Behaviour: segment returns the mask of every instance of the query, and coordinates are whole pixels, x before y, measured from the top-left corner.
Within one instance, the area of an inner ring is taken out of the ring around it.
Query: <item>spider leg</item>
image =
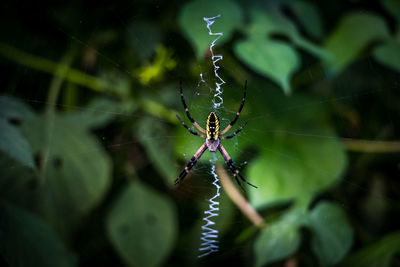
[[[197,151],[188,163],[184,169],[180,174],[178,178],[176,179],[174,184],[176,185],[181,182],[184,178],[189,172],[191,168],[195,165],[207,148],[207,144],[205,142]]]
[[[191,134],[204,138],[206,138],[205,136],[194,131],[187,126],[177,114],[176,115],[176,116],[182,124]]]
[[[258,187],[250,183],[242,176],[237,168],[233,162],[231,158],[222,144],[219,144],[218,149],[223,157],[227,165],[231,171],[232,171],[233,175],[241,188],[244,190],[237,176],[244,182],[253,187],[257,188]]]
[[[187,116],[191,122],[200,132],[205,133],[207,132],[201,127],[199,125],[191,116],[189,112],[189,110],[185,102],[185,100],[183,94],[182,85],[182,81],[180,81],[180,92],[181,100],[185,109]]]
[[[237,112],[235,117],[230,123],[224,130],[220,132],[220,135],[222,135],[226,133],[226,132],[230,130],[237,120],[242,110],[245,103],[247,87],[247,81],[246,79],[245,84],[244,93],[241,104],[239,108],[238,112]]]
[[[232,134],[228,136],[224,136],[220,137],[221,140],[233,138],[235,136],[245,127],[249,120],[247,120],[241,127]]]

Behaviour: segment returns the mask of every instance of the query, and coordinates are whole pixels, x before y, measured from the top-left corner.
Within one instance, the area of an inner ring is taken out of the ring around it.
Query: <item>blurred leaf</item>
[[[248,176],[252,178],[251,182],[259,187],[257,190],[253,190],[249,191],[251,203],[257,207],[259,207],[273,203],[294,199],[301,201],[311,199],[313,195],[326,189],[338,180],[346,164],[346,158],[343,149],[337,140],[305,138],[298,138],[294,136],[282,134],[280,142],[278,139],[271,140],[270,145],[266,145],[262,147],[262,155],[250,165]],[[318,135],[325,136],[331,136],[334,134],[330,131],[321,129]]]
[[[14,98],[5,96],[0,96],[0,148],[2,151],[0,154],[0,167],[1,171],[0,182],[0,195],[5,199],[22,204],[30,203],[33,191],[32,189],[35,181],[37,181],[36,170],[30,145],[26,139],[21,133],[20,128],[27,118],[33,116],[33,112],[26,105]],[[11,138],[6,142],[7,138]]]
[[[290,78],[296,70],[298,70],[300,63],[297,54],[293,48],[285,43],[269,41],[265,39],[256,38],[258,39],[250,39],[236,43],[235,48],[235,52],[240,59],[247,65],[255,71],[277,82],[283,89],[286,94],[291,94],[290,82]]]
[[[52,125],[50,145],[48,153],[48,160],[45,164],[45,177],[42,177],[43,183],[41,187],[41,208],[45,215],[49,220],[61,233],[66,234],[74,228],[81,218],[100,202],[108,189],[110,185],[111,163],[110,159],[96,139],[89,133],[89,129],[86,128],[90,123],[77,118],[75,120],[56,114]],[[25,121],[22,127],[23,132],[30,143],[33,151],[37,155],[43,155],[44,141],[44,131],[48,130],[48,126],[45,121],[44,116],[36,116]]]
[[[21,134],[19,130],[15,126],[10,123],[10,119],[5,119],[4,117],[0,117],[0,150],[1,150],[22,164],[31,168],[35,168],[31,149],[28,142],[26,140]]]
[[[322,22],[319,11],[315,6],[315,5],[307,1],[297,0],[293,1],[288,1],[288,5],[290,9],[302,25],[307,32],[309,34],[313,37],[318,39],[322,38],[323,32]]]
[[[335,133],[327,122],[326,105],[321,105],[321,100],[298,94],[287,97],[274,87],[269,87],[262,81],[254,79],[248,83],[248,95],[244,109],[234,129],[238,128],[247,118],[251,120],[239,135],[233,139],[222,141],[228,152],[245,177],[259,188],[248,191],[250,203],[258,208],[291,200],[306,202],[339,181],[346,167],[347,159],[343,146],[337,138]],[[189,160],[204,141],[191,135],[181,126],[177,124],[176,153],[177,157]],[[198,118],[206,118],[207,103],[202,100],[206,98],[202,96],[187,102],[193,115],[200,125],[204,125],[204,121]],[[240,154],[245,152],[247,148],[257,148],[257,158],[250,159],[246,154],[242,157],[250,162],[242,169],[241,162],[237,161]],[[232,119],[232,115],[224,110],[218,111],[221,123]],[[228,89],[233,93],[241,93],[243,89],[233,83]],[[205,162],[209,159],[211,153],[205,152],[199,162]],[[224,94],[225,108],[232,99],[229,94]],[[232,101],[236,106],[232,106],[232,112],[236,112],[238,102]],[[194,172],[201,170],[196,164]],[[220,126],[224,129],[224,123]],[[223,162],[218,154],[219,160]]]
[[[20,163],[6,154],[0,153],[0,167],[1,171],[0,180],[0,195],[2,199],[25,206],[31,204],[33,199],[37,199],[35,187],[38,181],[37,173],[35,170]]]
[[[333,56],[331,60],[327,62],[333,74],[340,72],[344,68],[353,61],[354,61],[361,51],[365,48],[373,41],[387,38],[389,34],[385,21],[379,16],[374,14],[357,12],[358,13],[351,13],[343,17],[334,31],[327,40],[325,44],[325,49],[331,52]]]
[[[303,37],[301,35],[297,29],[296,25],[283,14],[279,5],[272,1],[267,3],[267,7],[259,7],[251,8],[250,11],[251,22],[246,32],[247,32],[249,39],[264,39],[267,35],[269,40],[274,41],[273,36],[277,34],[280,35],[284,35],[299,47],[314,55],[323,59],[327,59],[331,56],[327,52],[320,47],[312,43]]]
[[[400,232],[398,231],[389,234],[385,236],[376,242],[365,247],[353,254],[346,258],[343,266],[348,266],[371,267],[387,267],[392,266],[392,259],[396,254],[400,252]]]
[[[32,116],[33,112],[29,107],[17,99],[12,97],[4,96],[0,96],[0,117],[6,119],[10,120],[10,119],[19,123],[24,119],[29,117]]]
[[[380,3],[382,3],[386,10],[394,16],[396,20],[400,22],[400,2],[397,0],[384,0]]]
[[[353,231],[347,220],[344,212],[341,207],[335,204],[327,202],[321,202],[312,211],[308,219],[307,224],[313,233],[312,240],[312,248],[314,252],[318,257],[320,262],[325,265],[333,265],[338,263],[347,253],[351,247],[353,239]]]
[[[298,229],[304,219],[304,211],[300,210],[292,210],[284,215],[282,218],[277,221],[267,225],[266,229],[262,230],[254,244],[254,248],[256,261],[255,266],[263,266],[266,264],[289,257],[297,250],[301,240],[301,237]]]
[[[107,218],[107,232],[112,243],[119,254],[129,266],[160,266],[171,251],[175,242],[177,231],[176,215],[173,203],[166,197],[154,191],[141,183],[136,182],[130,184],[119,196]]]
[[[381,45],[375,48],[374,52],[374,56],[378,61],[387,66],[397,71],[400,71],[400,42],[393,40],[388,40],[388,41]]]
[[[213,33],[223,33],[223,36],[218,39],[216,45],[220,46],[230,39],[235,29],[241,25],[243,19],[241,9],[234,1],[226,0],[217,1],[201,0],[196,0],[188,3],[181,10],[179,17],[179,23],[187,38],[192,44],[198,59],[202,58],[212,42],[217,36],[210,36],[208,31],[206,22],[204,21],[204,17],[211,18],[209,17],[214,17],[220,14],[220,18],[216,19],[215,23],[210,26]]]
[[[77,262],[57,236],[55,232],[39,217],[10,204],[4,202],[0,202],[0,253],[4,258],[10,267],[15,266],[47,266],[51,267],[56,266],[75,266]]]
[[[166,128],[166,125],[155,119],[151,117],[146,117],[140,121],[138,126],[133,128],[133,133],[137,135],[142,144],[143,144],[150,159],[154,161],[155,166],[158,170],[160,175],[166,179],[167,184],[171,184],[176,180],[177,176],[176,162],[174,158],[172,149],[173,145],[173,141],[172,139],[166,142],[165,138],[168,138],[168,132]]]

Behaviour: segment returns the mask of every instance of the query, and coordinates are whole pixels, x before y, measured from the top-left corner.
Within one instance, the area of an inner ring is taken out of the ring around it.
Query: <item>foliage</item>
[[[184,2],[120,1],[114,3],[92,2],[10,4],[4,17],[8,23],[1,24],[0,61],[3,94],[0,101],[0,265],[11,266],[110,266],[219,265],[228,263],[261,266],[295,262],[300,266],[390,266],[396,263],[399,251],[398,214],[398,189],[399,135],[400,9],[397,0],[388,0],[374,3],[325,1],[324,4],[305,0],[256,1],[226,0],[222,1],[194,0]],[[215,81],[209,46],[216,36],[210,36],[204,18],[222,15],[210,26],[213,32],[224,32],[214,48],[224,59],[217,62],[219,73],[227,83],[223,85],[224,105],[218,112],[223,129],[235,115],[241,100],[245,79],[248,83],[246,103],[234,131],[249,118],[249,123],[237,137],[222,142],[244,176],[259,188],[249,188],[243,193],[266,221],[266,228],[255,230],[224,193],[221,197],[220,214],[216,219],[222,251],[197,261],[202,216],[207,204],[204,200],[215,191],[210,182],[210,153],[206,152],[183,183],[174,188],[173,181],[204,140],[189,134],[176,118],[175,113],[185,116],[177,87],[182,80],[184,96],[193,116],[202,127],[207,116],[213,109],[211,103]]]

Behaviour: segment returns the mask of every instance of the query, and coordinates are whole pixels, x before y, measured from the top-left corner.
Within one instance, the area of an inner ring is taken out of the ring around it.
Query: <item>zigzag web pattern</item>
[[[215,229],[215,223],[212,218],[218,216],[219,206],[219,201],[217,200],[220,195],[220,189],[221,187],[218,183],[219,179],[215,171],[215,164],[217,159],[215,153],[213,153],[213,159],[210,160],[211,166],[211,173],[214,178],[213,184],[216,188],[216,193],[213,197],[208,200],[209,204],[209,209],[206,211],[204,211],[205,217],[202,219],[206,222],[202,227],[202,236],[201,238],[202,242],[200,246],[199,250],[202,254],[197,257],[201,258],[219,250],[218,241],[218,230]],[[217,64],[217,62],[223,59],[222,55],[215,55],[213,49],[217,40],[224,34],[222,33],[213,33],[211,29],[211,25],[215,22],[215,19],[221,17],[218,14],[217,16],[209,18],[204,17],[204,20],[207,24],[207,28],[210,36],[217,36],[212,42],[209,48],[214,69],[214,74],[217,79],[215,84],[216,86],[214,96],[212,100],[214,110],[216,110],[223,104],[222,91],[223,93],[221,86],[226,82],[219,76],[218,71],[220,67]],[[200,74],[201,81],[204,82],[202,74]]]

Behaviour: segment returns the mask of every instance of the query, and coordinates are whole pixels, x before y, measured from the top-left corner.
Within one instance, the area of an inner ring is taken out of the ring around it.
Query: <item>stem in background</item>
[[[8,45],[0,42],[0,55],[6,58],[11,61],[43,72],[49,73],[53,75],[69,81],[89,88],[95,91],[104,91],[107,87],[107,83],[103,80],[99,78],[92,76],[80,71],[75,69],[69,69],[69,66],[65,66],[63,62],[59,63],[40,57],[30,54]],[[65,72],[57,71],[64,68],[68,67],[69,71]]]
[[[65,79],[70,82],[83,86],[95,91],[101,92],[105,92],[109,86],[107,82],[100,78],[92,76],[78,70],[69,68],[64,62],[58,63],[25,52],[8,45],[0,42],[0,55],[8,59],[13,62],[29,67],[36,70],[52,74],[54,78],[57,77],[61,80]],[[172,123],[180,124],[175,118],[176,111],[169,109],[150,99],[144,98],[140,100],[140,108],[146,112],[160,118],[165,119]],[[68,69],[68,71],[59,71],[63,69]]]
[[[250,204],[244,197],[237,189],[232,182],[225,169],[222,165],[216,165],[216,171],[221,182],[222,187],[223,187],[227,194],[242,212],[254,225],[262,229],[267,226],[264,221],[262,217]]]
[[[350,140],[344,140],[342,141],[346,149],[352,151],[358,152],[383,153],[388,153],[399,152],[400,150],[400,142],[398,141],[385,141],[363,140],[356,140],[352,139]]]
[[[53,70],[54,76],[50,84],[50,85],[46,102],[47,103],[45,111],[44,143],[43,150],[41,157],[39,174],[40,182],[43,183],[45,178],[52,140],[53,136],[55,115],[55,110],[56,104],[61,88],[62,84],[64,80],[67,76],[70,70],[70,66],[76,53],[75,47],[71,47],[61,61],[61,64],[57,64],[57,68]]]

